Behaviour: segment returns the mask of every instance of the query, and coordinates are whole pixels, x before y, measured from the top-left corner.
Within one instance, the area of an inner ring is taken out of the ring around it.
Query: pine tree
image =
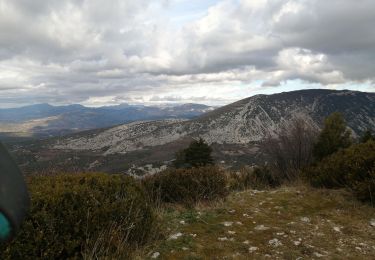
[[[316,160],[320,160],[336,152],[340,149],[349,147],[352,144],[350,131],[347,129],[345,121],[341,113],[335,112],[326,118],[324,122],[324,127],[320,134],[316,143],[313,148],[313,154]]]
[[[176,157],[174,165],[177,168],[202,167],[202,166],[213,165],[213,159],[211,155],[212,149],[201,137],[199,140],[195,140],[190,143],[189,147],[176,153]]]
[[[370,140],[375,140],[375,136],[373,135],[371,130],[369,128],[362,136],[360,140],[361,143],[365,143]]]

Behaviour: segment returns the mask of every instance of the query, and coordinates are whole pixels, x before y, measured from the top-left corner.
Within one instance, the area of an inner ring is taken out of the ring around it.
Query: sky
[[[113,105],[123,103],[152,105],[170,103],[199,103],[211,105],[224,105],[257,94],[268,94],[291,90],[317,88],[336,89],[348,89],[371,92],[375,92],[375,1],[371,0],[193,0],[31,0],[0,0],[0,107],[14,107],[39,103],[48,103],[57,105],[78,103],[88,106]]]

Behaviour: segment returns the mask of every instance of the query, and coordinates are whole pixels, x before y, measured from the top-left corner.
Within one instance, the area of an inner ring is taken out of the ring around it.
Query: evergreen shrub
[[[91,254],[97,257],[107,257],[118,250],[119,246],[135,247],[144,243],[148,240],[154,225],[155,220],[152,208],[147,202],[145,195],[140,185],[130,177],[116,175],[94,174],[81,174],[69,175],[65,174],[54,176],[35,176],[28,179],[29,188],[32,200],[29,215],[25,221],[17,237],[9,245],[0,247],[0,259],[56,259],[83,258],[85,254]],[[99,241],[103,245],[103,238],[105,243],[105,248],[97,249]],[[108,233],[115,226],[116,232]],[[102,252],[87,252],[92,250],[98,250]],[[105,233],[107,237],[102,238]]]

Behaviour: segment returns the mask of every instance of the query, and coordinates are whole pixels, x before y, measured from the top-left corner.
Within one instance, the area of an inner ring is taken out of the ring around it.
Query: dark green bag
[[[18,167],[1,142],[0,145],[0,241],[7,241],[13,237],[19,228],[25,216],[30,203],[26,185],[22,175]]]

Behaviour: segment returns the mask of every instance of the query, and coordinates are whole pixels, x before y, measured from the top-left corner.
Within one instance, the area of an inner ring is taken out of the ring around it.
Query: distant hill
[[[375,129],[375,93],[368,93],[352,91],[317,90],[303,90],[269,95],[257,95],[217,109],[190,120],[183,120],[177,119],[135,122],[108,128],[79,133],[60,138],[53,139],[26,147],[18,147],[13,151],[21,157],[20,163],[30,168],[56,167],[55,159],[67,170],[66,167],[114,172],[125,172],[131,169],[147,171],[155,166],[159,167],[172,159],[175,152],[188,144],[193,138],[202,137],[214,147],[214,157],[217,162],[232,165],[249,164],[265,160],[259,150],[259,145],[267,135],[278,130],[283,122],[287,122],[296,117],[301,117],[314,127],[320,128],[325,117],[337,110],[343,114],[354,136],[360,135],[367,129]],[[30,164],[30,157],[34,158],[35,164]]]
[[[145,148],[150,146],[163,145],[187,136],[194,137],[200,136],[210,143],[227,144],[245,144],[251,142],[261,141],[268,133],[276,131],[282,122],[287,121],[295,117],[302,117],[311,124],[317,127],[321,127],[324,118],[335,111],[342,112],[354,135],[358,135],[370,128],[375,129],[375,93],[367,93],[348,91],[316,90],[304,90],[270,95],[259,95],[245,99],[205,114],[193,120],[183,121],[168,120],[164,121],[138,122],[127,124],[104,130],[92,136],[78,136],[61,139],[53,146],[58,149],[93,150],[105,149],[104,154],[119,153],[124,153]]]
[[[213,109],[209,106],[198,104],[184,104],[180,105],[163,107],[151,106],[145,106],[122,104],[117,106],[113,106],[94,108],[85,107],[80,105],[54,106],[47,104],[38,104],[19,108],[0,109],[0,137],[13,136],[25,137],[30,136],[42,137],[55,136],[91,129],[107,127],[141,120],[154,120],[176,118],[190,119],[198,116]]]

